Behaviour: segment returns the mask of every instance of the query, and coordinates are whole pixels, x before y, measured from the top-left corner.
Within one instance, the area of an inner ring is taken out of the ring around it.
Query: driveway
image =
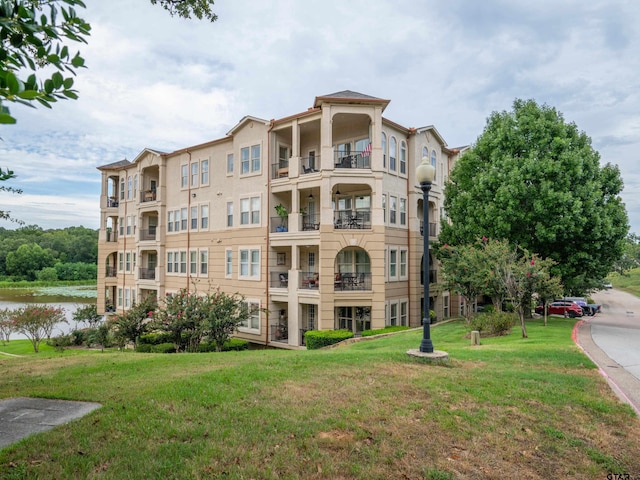
[[[578,343],[599,367],[601,371],[619,397],[628,402],[640,416],[640,298],[622,291],[613,289],[596,292],[592,297],[595,302],[602,305],[601,313],[593,317],[585,317],[579,326],[577,339]]]

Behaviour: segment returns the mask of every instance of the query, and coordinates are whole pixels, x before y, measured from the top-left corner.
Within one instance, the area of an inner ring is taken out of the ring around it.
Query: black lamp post
[[[429,289],[429,269],[430,265],[429,258],[429,201],[428,197],[435,175],[435,167],[430,164],[428,157],[423,157],[421,163],[416,169],[416,177],[419,183],[423,193],[423,280],[424,294],[423,307],[424,311],[423,322],[423,337],[419,349],[420,352],[427,353],[433,353],[434,349],[432,341],[430,337],[430,312]]]

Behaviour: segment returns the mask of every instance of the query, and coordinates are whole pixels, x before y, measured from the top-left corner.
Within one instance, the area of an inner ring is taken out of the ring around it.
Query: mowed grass
[[[611,281],[614,288],[620,289],[632,294],[640,297],[640,267],[627,271],[624,276],[616,273],[611,274],[606,278]]]
[[[535,319],[528,324],[529,339],[523,339],[517,326],[509,336],[482,339],[482,345],[472,347],[461,322],[438,325],[431,331],[435,347],[450,353],[449,365],[428,365],[406,355],[406,351],[419,346],[422,331],[416,330],[321,351],[258,350],[243,352],[169,355],[110,352],[89,354],[45,352],[17,357],[0,357],[1,397],[30,396],[102,402],[103,407],[84,417],[0,450],[0,479],[325,479],[492,479],[605,478],[608,473],[640,473],[640,423],[630,407],[618,401],[595,367],[571,340],[573,320],[551,317],[547,327]]]

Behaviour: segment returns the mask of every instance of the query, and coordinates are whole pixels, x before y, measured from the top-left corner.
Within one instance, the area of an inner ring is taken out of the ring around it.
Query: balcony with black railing
[[[140,229],[140,241],[152,241],[156,240],[156,226],[152,226],[147,229]]]
[[[112,266],[106,266],[105,276],[108,277],[115,277],[117,276],[117,272],[116,267]]]
[[[338,151],[334,153],[334,164],[335,168],[352,169],[370,169],[370,155],[366,152],[360,151],[346,152]]]
[[[350,210],[339,210],[334,212],[334,229],[371,229],[371,210],[358,210],[354,211]]]
[[[302,157],[300,160],[300,174],[303,175],[317,173],[319,173],[320,156],[315,156],[311,157]]]
[[[155,268],[148,268],[140,267],[139,270],[139,279],[148,280],[155,280],[156,276]]]
[[[301,215],[301,231],[315,231],[319,230],[320,224],[320,215],[314,214]]]
[[[437,223],[433,222],[429,222],[428,226],[429,228],[428,232],[430,237],[436,237],[437,235]],[[424,235],[424,223],[422,220],[420,223],[420,233],[423,237]]]
[[[334,280],[334,291],[370,291],[372,288],[372,276],[370,272],[362,272],[360,273],[336,273]]]
[[[270,284],[270,288],[284,288],[284,289],[288,288],[289,281],[288,272],[280,270],[281,271],[273,271],[269,272]]]

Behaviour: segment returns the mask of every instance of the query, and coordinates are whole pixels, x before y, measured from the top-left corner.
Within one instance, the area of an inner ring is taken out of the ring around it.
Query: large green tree
[[[77,14],[76,8],[87,8],[82,0],[0,0],[0,123],[9,124],[17,122],[6,105],[11,102],[32,106],[39,104],[51,108],[52,103],[62,99],[77,99],[77,91],[73,89],[75,73],[86,65],[81,53],[70,51],[69,45],[75,43],[86,44],[91,28],[90,24]],[[215,21],[218,17],[211,11],[214,0],[150,0],[152,4],[159,4],[171,14],[186,18],[196,17]]]
[[[503,238],[542,257],[554,260],[553,273],[559,275],[568,292],[579,293],[598,286],[621,255],[629,226],[625,207],[619,195],[623,187],[618,167],[610,164],[600,166],[600,155],[592,148],[590,138],[573,123],[566,123],[561,113],[546,105],[539,106],[534,100],[517,100],[513,103],[513,111],[493,112],[476,143],[455,164],[445,189],[445,209],[451,222],[443,225],[439,242],[454,245],[470,244],[480,237]]]

